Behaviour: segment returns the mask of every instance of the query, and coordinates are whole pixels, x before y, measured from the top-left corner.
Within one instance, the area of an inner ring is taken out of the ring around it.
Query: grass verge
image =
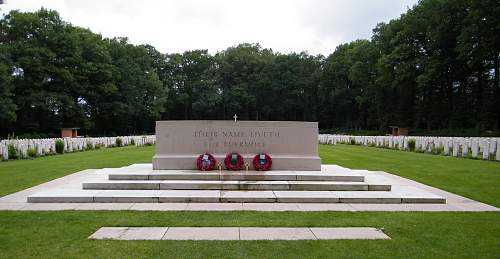
[[[3,162],[0,162],[0,197],[15,192],[76,172],[86,169],[110,167],[119,167],[129,165],[135,163],[150,163],[154,150],[154,146],[142,146],[140,147],[132,146],[127,147],[102,149],[91,151],[69,153],[61,155],[51,156],[46,156],[34,159],[15,160]]]
[[[313,257],[358,258],[498,258],[500,243],[500,218],[498,213],[477,213],[361,212],[143,212],[121,211],[110,212],[96,211],[66,211],[62,212],[0,212],[0,258],[31,258],[35,257],[54,258],[144,258],[148,257],[227,258],[309,258]],[[90,240],[86,238],[102,226],[258,226],[289,227],[311,227],[368,226],[381,228],[393,239],[389,240],[335,240],[313,241],[128,241]]]
[[[334,146],[320,145],[319,152],[323,163],[328,164],[335,164],[354,169],[380,170],[388,172],[467,197],[476,200],[500,207],[500,162],[467,159],[455,158],[451,157],[401,151],[371,147],[347,145],[338,145]]]

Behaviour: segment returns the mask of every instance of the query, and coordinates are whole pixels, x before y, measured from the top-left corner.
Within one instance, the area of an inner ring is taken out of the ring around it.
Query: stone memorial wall
[[[153,159],[153,169],[196,169],[196,159],[200,154],[207,153],[213,154],[218,161],[222,162],[226,154],[235,152],[241,154],[247,163],[251,164],[251,160],[255,155],[263,152],[269,154],[272,158],[273,164],[272,168],[276,170],[321,170],[321,163],[317,152],[318,136],[318,127],[316,122],[265,121],[213,121],[201,120],[197,121],[158,121],[156,125],[156,134],[157,138],[156,153]]]

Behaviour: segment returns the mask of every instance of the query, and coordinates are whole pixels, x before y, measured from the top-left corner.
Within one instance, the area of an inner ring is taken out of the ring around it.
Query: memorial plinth
[[[156,153],[153,159],[153,169],[196,169],[196,159],[200,154],[207,153],[214,155],[217,160],[222,163],[227,153],[235,152],[240,153],[248,164],[252,165],[252,159],[255,155],[263,152],[269,154],[273,159],[272,170],[290,170],[321,171],[321,163],[318,153],[318,126],[316,122],[265,121],[221,121],[198,120],[194,121],[156,121]]]

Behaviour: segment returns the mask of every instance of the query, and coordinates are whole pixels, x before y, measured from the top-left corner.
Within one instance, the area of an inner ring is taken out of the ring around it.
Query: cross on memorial
[[[236,122],[238,117],[235,113],[233,117],[235,122]]]

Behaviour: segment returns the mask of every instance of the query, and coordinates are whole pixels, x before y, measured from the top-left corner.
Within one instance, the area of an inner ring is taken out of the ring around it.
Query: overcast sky
[[[239,1],[235,0],[160,0],[156,1],[140,0],[133,1],[125,0],[6,0],[6,4],[0,6],[2,13],[15,9],[23,11],[33,11],[42,7],[57,10],[64,20],[78,26],[87,28],[106,37],[128,37],[132,44],[151,44],[164,53],[180,52],[196,49],[208,49],[211,54],[239,43],[260,43],[263,47],[284,53],[306,51],[312,54],[330,54],[339,44],[362,38],[370,38],[372,30],[378,22],[386,22],[398,17],[417,2],[417,0],[256,0]]]

